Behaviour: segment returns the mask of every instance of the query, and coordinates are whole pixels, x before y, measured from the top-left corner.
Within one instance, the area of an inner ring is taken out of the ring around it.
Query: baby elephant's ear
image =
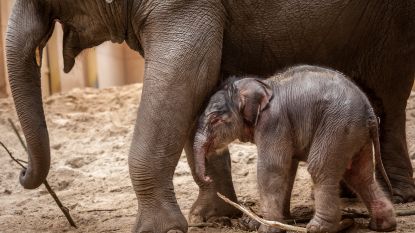
[[[250,78],[246,78],[235,82],[235,88],[237,91],[236,99],[240,113],[241,113],[246,121],[255,126],[257,124],[260,114],[267,106],[269,102],[272,97],[272,91],[269,85],[258,79]]]

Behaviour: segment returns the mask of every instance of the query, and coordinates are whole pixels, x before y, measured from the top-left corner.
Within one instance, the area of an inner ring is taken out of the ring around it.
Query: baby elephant
[[[342,74],[332,70],[313,66],[296,66],[263,81],[255,78],[246,78],[230,81],[221,89],[212,96],[198,123],[194,146],[196,173],[201,181],[208,182],[212,181],[205,173],[205,158],[208,163],[212,152],[223,148],[236,139],[253,142],[257,145],[258,153],[257,176],[261,202],[261,210],[265,219],[272,220],[280,220],[289,217],[291,192],[299,160],[306,161],[314,184],[315,212],[314,216],[307,226],[308,232],[335,232],[339,230],[341,217],[339,191],[339,182],[343,179],[350,188],[356,192],[368,209],[371,219],[369,228],[376,231],[393,231],[396,227],[395,213],[391,203],[375,179],[372,146],[374,146],[376,164],[385,180],[389,181],[381,163],[377,118],[367,98],[362,91]],[[261,226],[259,232],[271,232],[276,230]]]

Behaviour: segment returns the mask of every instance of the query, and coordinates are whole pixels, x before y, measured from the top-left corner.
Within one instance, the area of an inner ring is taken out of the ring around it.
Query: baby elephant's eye
[[[222,124],[224,121],[220,118],[213,118],[211,121],[211,125],[214,126],[216,126]]]

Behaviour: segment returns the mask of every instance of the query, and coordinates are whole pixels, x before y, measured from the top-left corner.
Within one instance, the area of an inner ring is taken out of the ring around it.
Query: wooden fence
[[[135,52],[130,49],[124,44],[112,44],[108,42],[101,45],[96,48],[85,51],[77,57],[75,66],[71,72],[66,75],[63,71],[62,42],[63,32],[62,34],[61,25],[57,23],[53,34],[44,50],[42,71],[42,87],[43,95],[46,96],[56,92],[67,91],[76,87],[105,87],[128,84],[138,82],[142,82],[144,69],[144,60]],[[0,97],[7,97],[10,93],[7,75],[4,46],[5,46],[5,35],[8,19],[14,0],[0,0],[0,22],[1,26],[0,41]]]
[[[44,96],[63,91],[64,92],[76,87],[105,87],[135,83],[136,82],[142,82],[144,69],[144,61],[137,52],[132,51],[126,44],[114,44],[107,42],[95,48],[84,51],[76,58],[75,66],[71,72],[66,75],[63,71],[62,42],[63,34],[60,23],[56,23],[54,32],[43,52],[42,71],[42,92]],[[7,97],[10,93],[8,82],[4,48],[5,44],[5,36],[8,20],[14,0],[0,0],[0,19],[1,23],[0,44],[0,97]]]

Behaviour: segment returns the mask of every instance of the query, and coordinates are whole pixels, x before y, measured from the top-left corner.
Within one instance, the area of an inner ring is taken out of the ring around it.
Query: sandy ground
[[[51,143],[52,164],[48,180],[62,201],[69,209],[79,228],[71,228],[62,214],[43,186],[35,190],[24,190],[18,183],[19,168],[1,148],[0,153],[0,232],[129,232],[134,222],[137,205],[128,172],[127,157],[137,110],[140,99],[142,85],[136,84],[129,86],[99,90],[94,89],[74,90],[65,94],[53,95],[45,100],[45,108]],[[256,148],[250,144],[232,144],[231,148],[234,182],[240,202],[257,204],[258,198],[255,178]],[[177,199],[183,212],[187,217],[190,208],[197,196],[197,187],[193,181],[184,154],[182,154],[175,173],[174,181]],[[0,140],[7,145],[16,157],[27,159],[7,120],[9,117],[17,124],[17,120],[12,99],[0,99]],[[312,207],[310,180],[303,163],[297,175],[292,201],[292,209],[296,217],[300,217],[306,212],[310,212]],[[413,93],[408,103],[407,118],[407,129],[410,152],[415,166],[415,93]],[[399,226],[397,232],[415,232],[415,216],[398,218]],[[235,227],[221,228],[191,228],[189,232],[218,232],[239,233],[243,231]],[[358,219],[356,226],[348,232],[371,232],[366,228],[367,220]],[[360,202],[347,200],[342,205],[362,209]],[[414,209],[415,203],[396,205],[397,210]]]

